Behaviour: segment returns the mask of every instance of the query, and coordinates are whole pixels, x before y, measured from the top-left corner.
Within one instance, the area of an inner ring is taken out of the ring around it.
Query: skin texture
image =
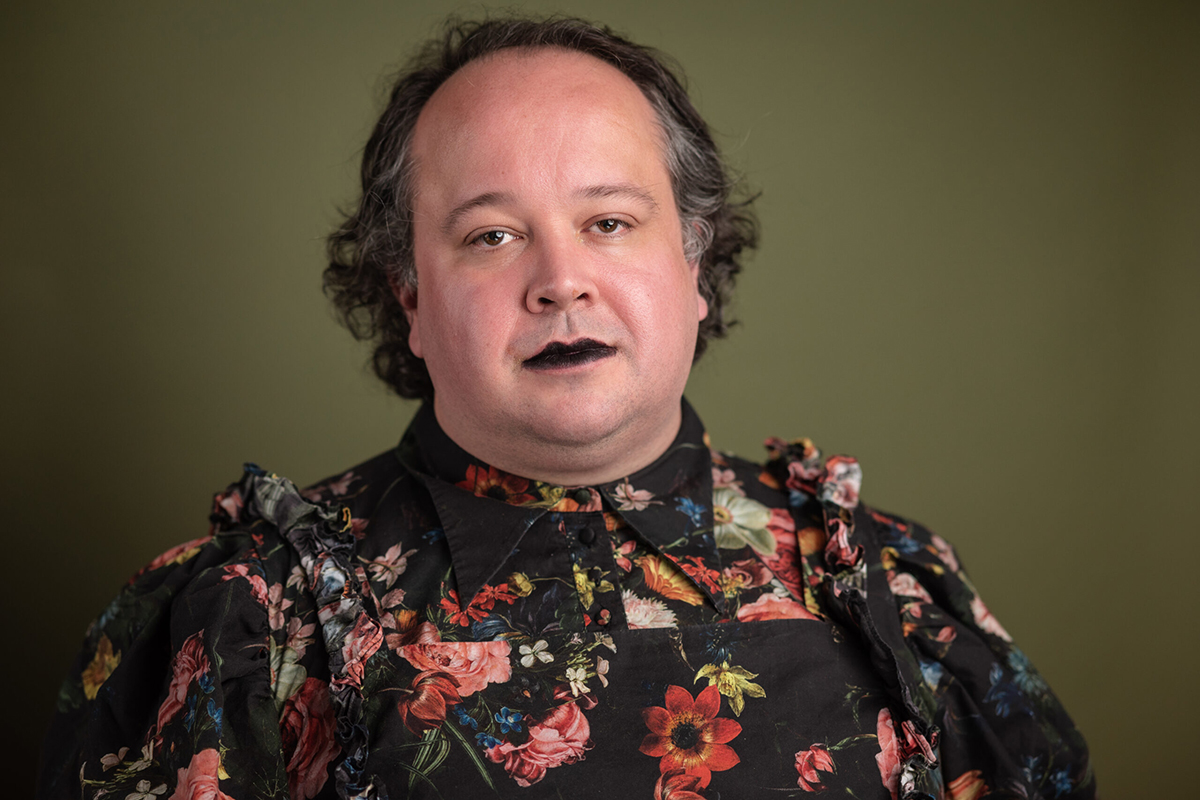
[[[417,287],[395,287],[411,323],[410,347],[426,361],[435,389],[434,411],[445,432],[466,451],[505,471],[565,485],[595,484],[621,478],[653,462],[673,440],[680,424],[680,401],[692,362],[698,325],[708,310],[697,289],[697,265],[686,260],[659,128],[653,110],[638,88],[616,69],[587,55],[554,49],[507,51],[468,64],[439,88],[420,115],[412,140],[415,165],[414,234]],[[585,357],[564,362],[528,362],[554,342],[589,351]]]

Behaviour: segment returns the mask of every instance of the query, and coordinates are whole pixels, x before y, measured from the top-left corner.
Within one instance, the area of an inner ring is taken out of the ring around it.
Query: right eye
[[[488,248],[494,248],[506,243],[516,237],[512,234],[501,230],[491,230],[483,233],[473,239],[471,243]]]

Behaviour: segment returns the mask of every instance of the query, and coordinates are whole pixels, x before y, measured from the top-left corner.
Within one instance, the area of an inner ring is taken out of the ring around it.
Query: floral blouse
[[[211,534],[169,550],[140,572],[90,627],[80,657],[63,687],[43,757],[41,797],[140,800],[283,798],[643,798],[657,800],[831,796],[860,798],[1091,798],[1096,792],[1085,744],[1055,696],[979,598],[949,543],[921,526],[859,503],[861,470],[846,456],[823,460],[810,441],[769,440],[765,467],[715,451],[686,401],[682,427],[667,453],[639,473],[602,486],[567,488],[509,475],[473,458],[445,436],[428,405],[421,409],[397,448],[303,491],[249,464],[242,479],[215,498]]]

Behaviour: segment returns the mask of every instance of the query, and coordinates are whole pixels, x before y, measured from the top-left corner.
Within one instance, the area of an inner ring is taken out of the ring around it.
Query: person
[[[825,792],[862,798],[1093,797],[1096,789],[1084,741],[1046,684],[981,601],[949,543],[918,524],[860,503],[861,469],[848,457],[823,458],[812,442],[771,439],[765,465],[714,450],[683,392],[692,363],[727,327],[727,306],[742,254],[754,246],[756,226],[704,123],[662,55],[579,19],[509,19],[454,24],[403,72],[364,152],[361,202],[331,239],[326,286],[356,336],[375,341],[375,371],[400,395],[425,401],[397,447],[304,490],[255,466],[214,500],[211,535],[177,546],[148,565],[95,621],[63,690],[43,756],[41,796],[101,798],[553,797],[770,798]]]

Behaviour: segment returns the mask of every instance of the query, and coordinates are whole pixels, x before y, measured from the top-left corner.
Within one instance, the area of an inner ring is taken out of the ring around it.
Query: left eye
[[[608,218],[610,219],[603,219],[595,223],[595,227],[603,233],[608,234],[615,233],[627,225],[623,221],[616,219]]]

